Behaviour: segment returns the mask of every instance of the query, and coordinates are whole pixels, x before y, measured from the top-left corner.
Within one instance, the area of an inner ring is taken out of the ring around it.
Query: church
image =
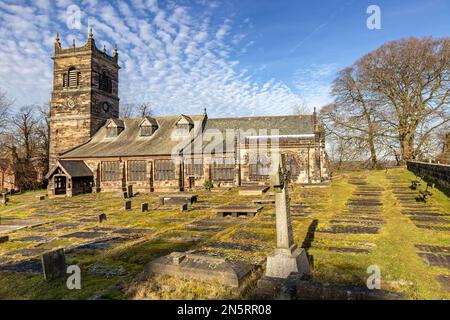
[[[290,182],[305,184],[320,183],[328,179],[327,162],[324,130],[315,111],[309,115],[266,116],[225,118],[209,118],[205,109],[194,115],[185,114],[136,118],[119,119],[119,96],[118,89],[119,75],[118,52],[116,47],[111,54],[97,48],[91,29],[86,44],[77,48],[75,41],[71,48],[62,48],[58,34],[55,41],[53,90],[51,99],[50,122],[50,169],[47,175],[49,197],[74,195],[95,192],[121,192],[130,184],[136,192],[169,192],[193,190],[204,186],[205,182],[216,187],[226,187],[268,183],[271,159],[272,155],[278,152],[285,152]]]

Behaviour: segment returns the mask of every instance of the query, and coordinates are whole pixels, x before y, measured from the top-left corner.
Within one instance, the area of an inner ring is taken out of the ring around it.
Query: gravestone
[[[0,236],[0,243],[8,242],[9,240],[9,236]]]
[[[182,204],[180,206],[180,212],[187,211],[188,207],[188,204],[186,203]]]
[[[275,198],[276,204],[276,223],[277,245],[275,250],[267,259],[266,277],[279,278],[286,279],[292,273],[297,273],[303,275],[309,275],[310,269],[308,259],[305,250],[296,246],[298,245],[294,242],[289,204],[288,185],[288,173],[285,168],[285,156],[281,154],[276,155],[274,170],[270,177],[271,186],[276,190]]]
[[[66,267],[67,269],[65,258],[65,254],[63,249],[59,249],[42,255],[41,260],[42,268],[45,280],[51,280],[61,278],[66,275]]]
[[[128,185],[127,188],[128,197],[131,198],[134,196],[133,191],[133,185]]]
[[[252,265],[239,261],[234,261],[219,257],[214,257],[202,254],[195,253],[190,251],[186,252],[173,252],[169,255],[158,258],[146,264],[143,271],[150,274],[158,274],[176,276],[187,279],[194,279],[208,282],[213,281],[217,281],[221,284],[236,288],[241,286],[245,278],[250,274],[254,267]]]
[[[100,214],[99,217],[99,223],[103,223],[102,222],[107,220],[107,218],[106,214],[102,213],[104,214]]]
[[[141,212],[148,212],[149,210],[149,204],[147,203],[142,203],[141,206]]]
[[[5,206],[7,205],[9,199],[8,198],[6,193],[3,193],[2,196],[2,205]]]
[[[123,192],[123,199],[127,199],[128,198],[128,194],[125,190],[125,192]]]
[[[124,210],[130,210],[131,208],[131,200],[128,200],[124,201]]]

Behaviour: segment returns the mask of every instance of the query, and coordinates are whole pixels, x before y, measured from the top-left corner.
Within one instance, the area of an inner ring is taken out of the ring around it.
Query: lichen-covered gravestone
[[[288,186],[288,173],[285,168],[285,159],[283,154],[276,155],[275,169],[270,178],[271,184],[276,190],[275,198],[276,204],[276,224],[277,246],[273,253],[267,259],[266,277],[270,277],[286,279],[291,273],[309,274],[310,270],[307,256],[305,250],[296,246],[298,245],[294,242],[293,235],[289,203]]]
[[[48,253],[43,254],[41,258],[42,268],[45,280],[51,280],[61,278],[65,276],[67,268],[65,258],[65,254],[63,249],[58,249]]]

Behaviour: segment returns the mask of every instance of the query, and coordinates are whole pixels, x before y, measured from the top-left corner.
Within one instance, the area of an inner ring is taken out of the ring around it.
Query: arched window
[[[112,82],[108,75],[104,70],[99,76],[99,89],[110,93],[112,92]]]
[[[63,76],[63,86],[66,87],[74,87],[79,86],[80,80],[80,72],[77,71],[75,67],[70,67],[67,74],[66,72]]]

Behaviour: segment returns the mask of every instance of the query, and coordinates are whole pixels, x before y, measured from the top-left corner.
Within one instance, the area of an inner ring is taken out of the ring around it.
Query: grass
[[[274,205],[268,205],[254,218],[229,219],[219,232],[189,231],[184,228],[205,219],[215,219],[212,208],[217,205],[250,203],[254,196],[239,196],[236,188],[220,192],[198,191],[201,207],[180,214],[176,207],[161,211],[156,194],[140,194],[133,201],[133,210],[124,212],[120,195],[112,193],[89,194],[71,198],[39,201],[35,196],[45,191],[35,191],[13,196],[8,207],[0,207],[0,217],[5,218],[38,219],[49,224],[35,228],[19,230],[9,235],[12,241],[0,244],[0,265],[2,259],[26,259],[19,254],[12,257],[7,254],[13,250],[35,248],[54,249],[89,242],[90,239],[64,238],[60,236],[79,231],[90,232],[99,227],[112,229],[103,233],[116,236],[112,231],[122,228],[148,229],[143,236],[120,241],[105,249],[75,250],[68,255],[68,264],[78,264],[82,271],[82,290],[68,290],[64,281],[45,281],[40,274],[9,272],[0,272],[0,299],[86,299],[99,297],[111,299],[246,299],[251,297],[255,290],[257,280],[264,270],[258,271],[251,275],[241,290],[235,290],[212,282],[208,283],[165,276],[150,276],[141,273],[145,264],[151,260],[174,251],[200,250],[255,264],[261,263],[275,246]],[[407,299],[450,299],[450,294],[442,290],[434,276],[450,273],[448,269],[429,267],[417,254],[416,244],[450,246],[450,236],[447,232],[418,229],[407,216],[401,214],[401,207],[393,193],[388,176],[394,176],[406,183],[415,178],[413,174],[403,169],[392,169],[387,174],[384,170],[343,173],[327,188],[310,188],[294,185],[290,190],[291,204],[302,203],[311,206],[309,217],[292,216],[294,235],[297,244],[312,246],[307,250],[313,261],[313,277],[316,282],[365,286],[368,275],[367,268],[372,265],[380,266],[382,289],[402,293]],[[336,213],[343,211],[357,186],[349,183],[349,178],[365,177],[369,185],[385,188],[382,196],[383,208],[382,217],[385,222],[378,234],[334,234],[320,233],[315,230],[329,226]],[[442,191],[435,189],[429,203],[443,213],[450,213],[450,200]],[[213,247],[212,242],[230,242],[261,248],[247,251]],[[107,277],[91,271],[94,266],[123,268],[126,272]],[[369,254],[342,253],[326,250],[330,246],[371,249]],[[47,243],[13,241],[24,237],[37,235],[55,238]],[[142,214],[139,210],[141,202],[150,202],[150,212]],[[96,220],[100,213],[107,213],[107,221],[100,226]],[[76,226],[71,227],[66,224],[76,222]]]

